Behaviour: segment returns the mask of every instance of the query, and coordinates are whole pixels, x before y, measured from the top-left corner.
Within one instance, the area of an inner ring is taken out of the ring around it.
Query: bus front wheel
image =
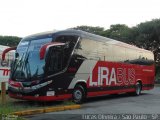
[[[78,104],[80,104],[84,101],[85,97],[85,91],[83,87],[84,86],[78,85],[74,88],[72,95],[73,101],[74,102]]]

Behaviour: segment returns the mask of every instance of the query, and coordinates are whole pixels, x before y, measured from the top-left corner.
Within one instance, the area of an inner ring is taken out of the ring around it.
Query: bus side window
[[[93,59],[91,60],[95,59],[97,60],[98,59],[99,59],[97,48],[97,42],[93,40],[87,39],[82,39],[78,44],[76,48],[77,50],[77,54],[81,56],[83,56],[83,58],[89,59]]]
[[[76,43],[78,39],[78,36],[62,35],[60,36],[58,36],[55,41],[56,42],[65,43],[65,45],[63,46],[55,46],[50,48],[48,55],[47,61],[48,69],[47,67],[48,71],[48,74],[52,74],[63,71],[67,66],[69,63],[71,56],[73,50]]]
[[[48,70],[49,74],[53,74],[57,72],[60,72],[63,68],[63,59],[64,61],[63,50],[61,49],[59,49],[55,47],[53,47],[49,49],[48,58],[47,62],[48,60]]]
[[[80,40],[77,44],[75,49],[81,49],[82,51],[82,47],[81,42]]]

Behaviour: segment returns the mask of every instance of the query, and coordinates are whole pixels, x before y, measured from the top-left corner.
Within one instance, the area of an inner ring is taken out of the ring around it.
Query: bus
[[[136,95],[140,95],[142,90],[151,90],[154,86],[155,75],[154,60],[154,56],[152,52],[147,50],[142,49],[135,46],[124,43],[119,41],[89,33],[80,30],[66,29],[68,30],[41,33],[28,36],[22,39],[16,48],[15,60],[11,68],[11,75],[10,75],[8,91],[10,97],[12,98],[35,101],[53,101],[71,99],[76,103],[82,103],[86,98],[90,97],[101,96],[110,94],[129,93]]]
[[[6,82],[7,83],[8,80],[10,75],[10,67],[14,59],[14,56],[15,52],[13,51],[9,52],[6,54],[6,59],[4,60],[3,61],[2,57],[0,57],[0,84],[2,82]],[[2,54],[4,50],[9,48],[9,46],[0,45],[0,56],[2,56]],[[6,88],[7,90],[8,88],[8,84],[6,84]],[[0,86],[0,90],[1,92],[1,88]]]

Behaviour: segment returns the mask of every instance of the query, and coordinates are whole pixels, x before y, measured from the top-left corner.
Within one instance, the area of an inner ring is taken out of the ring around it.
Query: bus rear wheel
[[[84,101],[86,94],[85,96],[85,91],[83,87],[84,86],[78,85],[74,88],[72,95],[73,101],[74,102],[78,104],[80,104]]]
[[[139,96],[141,93],[142,86],[140,82],[137,82],[135,86],[135,90],[136,90],[134,94],[137,96]]]

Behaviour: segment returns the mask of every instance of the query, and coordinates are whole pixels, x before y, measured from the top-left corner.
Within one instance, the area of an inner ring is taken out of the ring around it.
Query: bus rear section
[[[132,93],[136,95],[140,95],[142,89],[143,90],[148,90],[153,88],[154,86],[154,80],[153,82],[154,76],[154,66],[145,67],[143,66],[134,65],[122,63],[115,62],[97,61],[99,62],[95,62],[95,66],[93,68],[90,72],[87,83],[88,89],[88,96],[92,96],[91,97],[95,96],[99,96],[109,94],[128,93]],[[143,72],[146,71],[145,73]]]
[[[9,93],[10,97],[18,99],[30,100],[39,101],[51,101],[58,100],[73,99],[74,102],[79,103],[83,102],[85,98],[90,97],[111,94],[129,92],[138,95],[141,93],[141,90],[148,90],[153,88],[154,84],[154,63],[153,54],[150,52],[121,42],[106,38],[81,31],[72,30],[60,31],[62,32],[40,34],[32,36],[27,37],[21,40],[21,41],[17,47],[16,52],[14,64],[12,66],[11,71],[11,75],[9,81]]]

